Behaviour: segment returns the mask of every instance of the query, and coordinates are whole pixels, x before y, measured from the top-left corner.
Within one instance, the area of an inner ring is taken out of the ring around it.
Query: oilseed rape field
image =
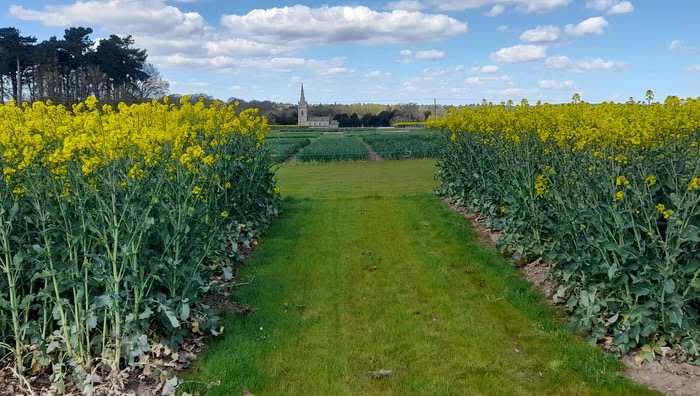
[[[639,359],[652,360],[664,350],[687,355],[692,362],[700,358],[700,177],[700,100],[669,97],[662,103],[613,103],[589,104],[576,98],[570,103],[559,105],[541,104],[531,105],[525,99],[517,106],[502,104],[453,109],[442,118],[431,120],[431,127],[442,131],[446,147],[438,164],[442,193],[474,211],[488,216],[487,226],[503,232],[498,247],[522,265],[541,257],[553,265],[553,277],[558,286],[554,299],[565,304],[575,331],[586,334],[592,343],[605,343],[621,354],[640,346]]]
[[[234,105],[194,103],[185,96],[178,104],[165,100],[114,108],[91,97],[71,107],[41,101],[17,106],[14,102],[0,106],[0,170],[0,350],[13,352],[17,373],[51,371],[51,380],[60,387],[67,375],[76,375],[81,392],[90,394],[96,368],[117,369],[138,364],[154,343],[176,346],[188,332],[216,334],[221,331],[213,312],[199,308],[211,274],[216,272],[230,278],[231,267],[246,254],[254,240],[276,213],[279,191],[274,185],[270,156],[263,141],[268,130],[267,121],[254,110],[238,111]]]

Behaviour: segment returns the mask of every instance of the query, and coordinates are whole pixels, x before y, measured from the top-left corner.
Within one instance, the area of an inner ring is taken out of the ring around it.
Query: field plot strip
[[[434,196],[434,160],[286,164],[278,170],[278,182],[284,197],[283,213],[270,228],[248,266],[242,270],[233,296],[239,304],[249,305],[254,312],[224,315],[227,336],[214,341],[181,390],[209,395],[333,395],[637,395],[654,394],[619,377],[620,363],[570,333],[563,321],[496,252],[479,244],[464,218],[453,213]],[[220,385],[207,389],[205,384],[220,380]]]

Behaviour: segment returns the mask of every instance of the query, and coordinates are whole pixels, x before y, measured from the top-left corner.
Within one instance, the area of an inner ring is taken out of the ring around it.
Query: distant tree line
[[[152,64],[146,63],[147,57],[146,50],[133,47],[134,41],[131,35],[123,37],[112,35],[95,43],[89,36],[94,31],[90,27],[73,27],[65,29],[63,38],[52,37],[37,44],[37,37],[22,36],[20,31],[13,27],[0,28],[0,100],[3,104],[8,99],[32,101],[49,99],[57,103],[75,103],[89,96],[96,96],[100,101],[111,102],[138,102],[154,98],[160,98],[168,93],[169,85]]]
[[[421,105],[414,103],[405,103],[393,105],[385,105],[369,103],[355,103],[353,104],[321,104],[309,106],[309,112],[311,117],[330,117],[339,122],[339,127],[388,127],[397,122],[408,121],[425,121],[434,113],[434,106],[428,105]],[[268,101],[260,101],[256,100],[248,101],[233,97],[228,99],[226,103],[233,103],[238,102],[241,109],[252,108],[258,108],[261,114],[267,117],[271,125],[296,125],[298,108],[297,104],[279,103]],[[203,97],[205,101],[214,100],[211,96],[204,94],[197,94],[192,97]],[[444,111],[443,107],[439,106],[438,113]]]

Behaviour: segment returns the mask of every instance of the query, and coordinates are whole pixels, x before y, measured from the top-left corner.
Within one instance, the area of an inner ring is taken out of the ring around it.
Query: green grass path
[[[525,395],[652,394],[618,377],[619,363],[569,333],[562,319],[549,308],[510,265],[494,251],[478,244],[465,219],[447,209],[434,195],[434,160],[284,165],[276,172],[284,198],[283,212],[264,237],[248,266],[242,272],[234,298],[255,308],[251,315],[225,315],[226,336],[213,341],[192,375],[180,390],[205,392],[202,383],[219,380],[222,384],[207,391],[206,395],[241,395],[246,391],[260,395]],[[377,378],[372,374],[379,370],[391,370],[391,376]]]

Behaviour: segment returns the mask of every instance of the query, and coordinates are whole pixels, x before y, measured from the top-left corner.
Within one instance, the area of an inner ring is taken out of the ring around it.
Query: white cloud
[[[587,8],[599,11],[607,11],[607,14],[623,14],[630,13],[634,11],[634,6],[630,1],[612,0],[590,0],[585,3]]]
[[[600,58],[598,58],[591,60],[582,60],[574,61],[565,56],[555,56],[546,59],[545,66],[550,69],[565,70],[577,73],[598,70],[622,70],[629,67],[629,63],[610,60],[606,61]]]
[[[604,33],[604,29],[610,24],[602,17],[593,17],[583,21],[577,25],[570,24],[565,26],[565,30],[568,34],[577,36],[588,35],[601,35]]]
[[[172,39],[180,37],[190,37],[204,33],[211,29],[200,14],[192,12],[182,12],[178,8],[166,5],[160,0],[141,2],[122,0],[93,0],[78,2],[66,5],[48,5],[41,11],[14,5],[10,6],[9,15],[20,20],[39,22],[46,26],[60,27],[98,24],[111,33],[124,34],[130,34],[134,36],[147,35],[168,36]]]
[[[420,50],[416,52],[416,59],[425,60],[438,60],[444,58],[445,54],[443,51],[433,50]]]
[[[455,76],[463,76],[464,66],[462,65],[458,65],[454,67],[442,68],[427,68],[422,71],[421,76],[422,78],[427,80],[430,79],[441,78]]]
[[[382,72],[378,70],[374,70],[374,71],[369,72],[364,75],[365,78],[371,78],[369,79],[377,78],[382,76]]]
[[[347,67],[331,67],[327,68],[318,68],[316,71],[317,74],[323,76],[331,76],[343,74],[353,73],[355,71],[354,70],[346,68]]]
[[[465,83],[475,85],[481,84],[485,84],[487,82],[477,76],[473,76],[475,77],[470,77],[465,80]]]
[[[497,4],[492,7],[489,12],[488,11],[485,15],[489,17],[494,17],[503,14],[505,11],[505,6],[501,5],[502,4]]]
[[[673,40],[668,47],[669,51],[680,52],[690,54],[695,54],[700,52],[698,48],[693,46],[687,45],[684,40]]]
[[[209,41],[203,44],[203,48],[207,50],[208,55],[213,56],[217,56],[224,55],[240,57],[255,57],[288,54],[294,51],[292,48],[285,49],[281,47],[272,46],[244,39],[236,38],[228,39],[214,41]],[[151,38],[145,38],[139,42],[148,42]],[[193,42],[194,45],[202,46],[202,43]],[[152,49],[151,45],[146,48]],[[192,50],[187,52],[191,54]],[[158,45],[158,43],[153,44]]]
[[[628,1],[623,1],[619,3],[612,6],[607,12],[609,14],[624,14],[631,13],[634,11],[634,7],[632,3]]]
[[[546,57],[546,49],[544,46],[532,45],[524,45],[520,44],[512,47],[503,48],[491,54],[490,57],[493,61],[508,63],[517,63],[534,61],[542,59]]]
[[[413,51],[409,49],[405,49],[398,52],[403,56],[408,56],[412,55]]]
[[[498,26],[496,30],[500,32],[504,32],[508,30],[508,26],[506,25],[502,25]]]
[[[469,31],[466,23],[444,15],[428,14],[412,11],[396,10],[389,12],[378,12],[363,6],[342,6],[311,8],[301,5],[297,6],[254,10],[245,15],[223,15],[220,22],[234,33],[261,41],[274,43],[278,45],[287,44],[312,45],[348,42],[371,45],[420,42],[443,40]]]
[[[528,30],[522,33],[520,37],[521,41],[532,42],[540,42],[544,43],[555,42],[559,39],[559,35],[560,31],[559,28],[551,25],[546,26],[538,26],[534,29]]]
[[[421,2],[417,0],[400,0],[398,1],[393,1],[388,3],[387,9],[391,10],[418,11],[425,8]]]
[[[517,11],[525,13],[540,13],[552,11],[556,9],[564,7],[572,3],[572,0],[424,0],[424,4],[429,5],[439,10],[452,11],[461,11],[486,7],[492,7],[497,5],[502,6],[511,6]]]
[[[700,73],[700,64],[696,64],[691,66],[686,69],[687,71],[696,73]]]
[[[549,80],[540,80],[539,83],[539,87],[543,89],[564,90],[576,89],[576,85],[574,81],[570,80],[563,81]]]
[[[489,74],[493,74],[498,73],[500,69],[497,65],[484,65],[486,66],[472,68],[471,70],[472,72]]]

